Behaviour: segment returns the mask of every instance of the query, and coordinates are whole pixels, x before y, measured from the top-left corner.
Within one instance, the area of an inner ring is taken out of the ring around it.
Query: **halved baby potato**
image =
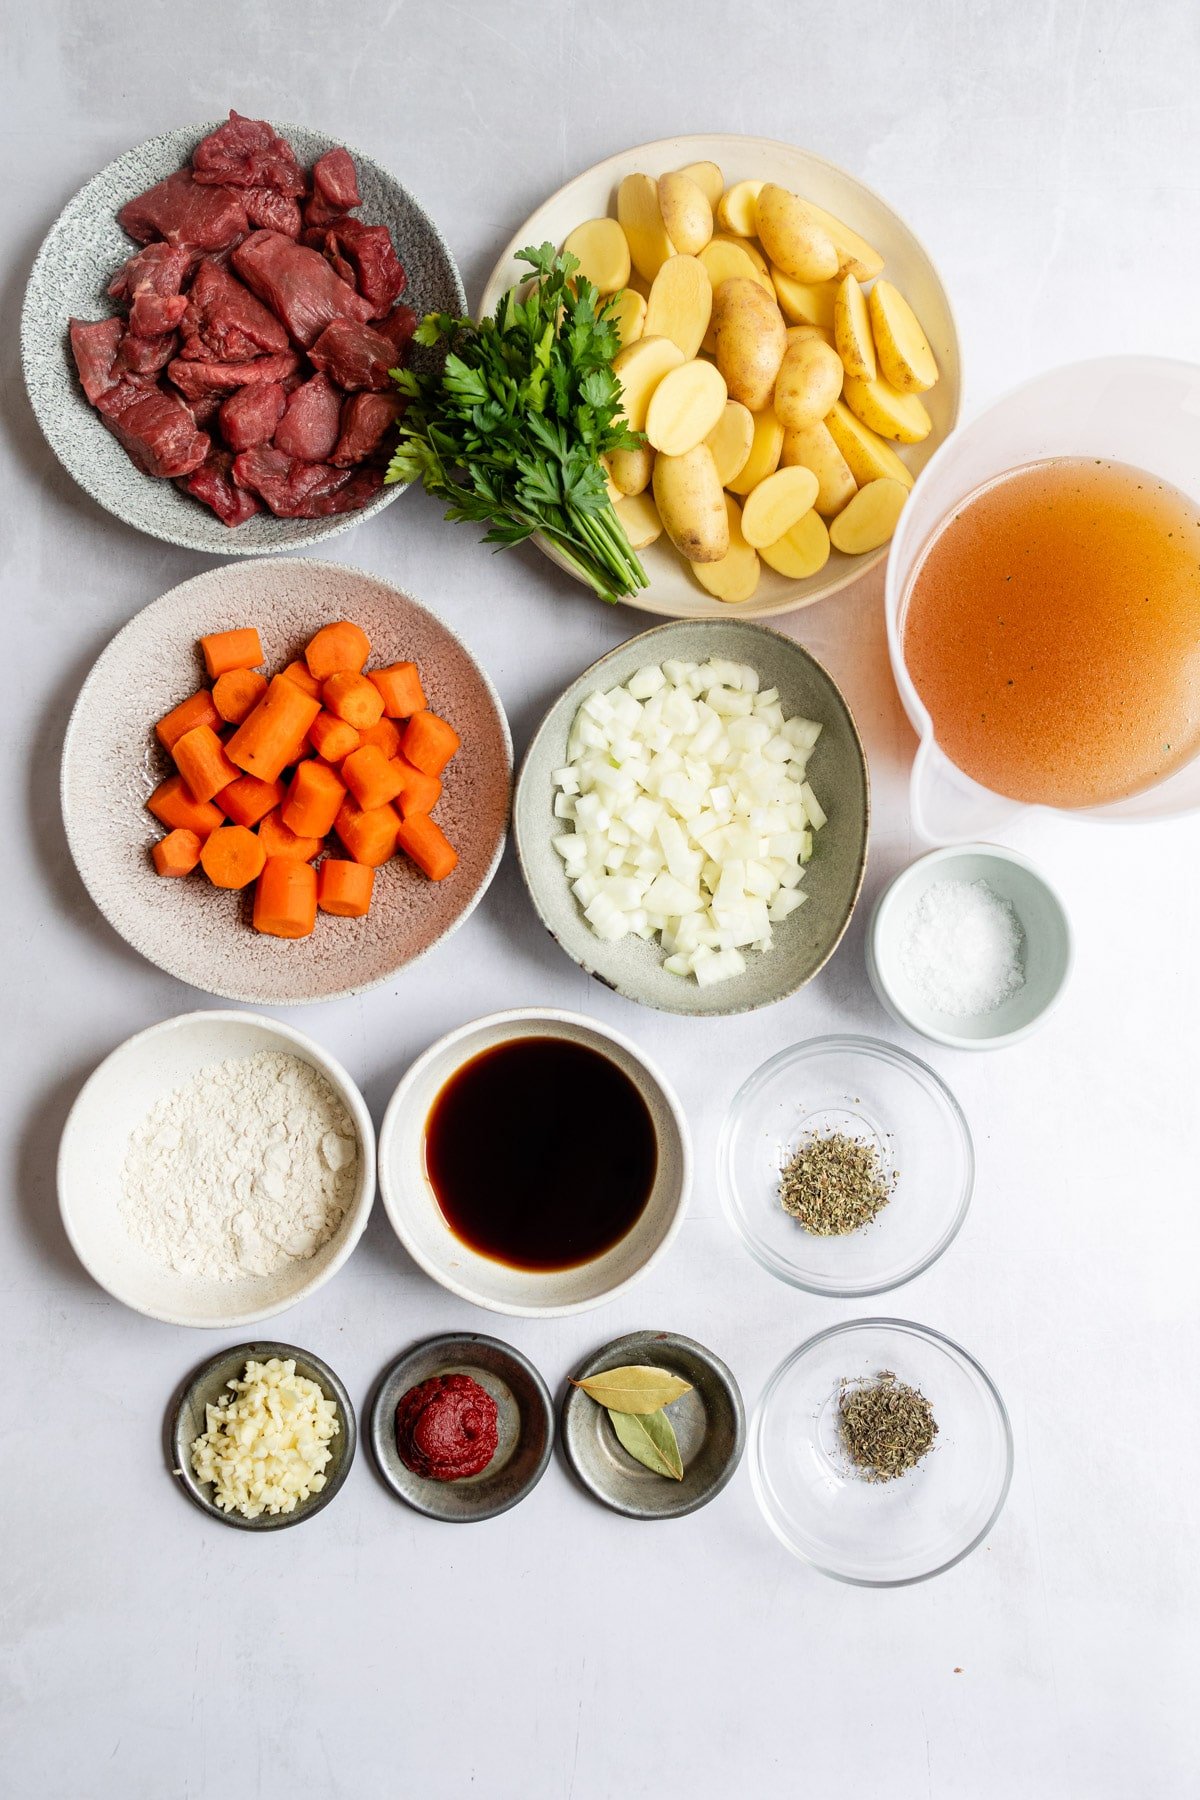
[[[856,491],[857,481],[824,420],[809,426],[785,431],[781,462],[784,467],[801,466],[811,471],[818,483],[817,495],[813,504],[817,512],[827,518],[839,512]],[[614,478],[621,484],[616,465],[616,456],[622,453],[614,453],[612,459]]]
[[[834,314],[834,342],[847,374],[871,380],[877,375],[876,353],[866,295],[853,273],[847,273],[838,286]]]
[[[753,489],[747,498],[742,513],[741,528],[747,543],[758,550],[775,542],[814,507],[820,485],[812,471],[800,464],[778,469]]]
[[[740,472],[725,484],[735,495],[746,495],[779,466],[784,439],[784,428],[769,403],[765,408],[753,414],[753,440],[749,454]]]
[[[594,218],[576,227],[568,236],[563,245],[564,252],[576,256],[580,264],[579,275],[593,284],[604,297],[625,289],[631,273],[629,242],[620,224],[612,218]]]
[[[639,551],[654,543],[662,533],[662,524],[652,497],[647,492],[625,496],[614,503],[614,510],[621,524],[632,550]]]
[[[741,511],[736,500],[726,493],[724,499],[727,515],[728,550],[720,560],[704,563],[693,563],[693,572],[700,584],[716,599],[729,604],[743,603],[752,597],[757,587],[760,574],[759,556],[753,547],[748,544],[741,529]]]
[[[751,246],[730,236],[717,234],[700,254],[700,260],[708,273],[714,296],[725,281],[734,279],[754,281],[775,299],[774,289],[768,274],[764,274],[755,261]],[[710,353],[716,352],[715,328],[711,324],[702,343],[702,348]]]
[[[751,238],[757,233],[756,202],[763,185],[761,181],[741,180],[726,189],[716,207],[716,222],[722,230],[740,237]]]
[[[909,491],[900,481],[882,477],[863,486],[830,526],[830,538],[834,547],[846,554],[859,555],[878,549],[891,539]]]
[[[714,232],[713,243],[730,245],[743,251],[753,264],[764,286],[770,286],[770,273],[768,261],[753,238],[721,230]]]
[[[777,300],[786,320],[792,324],[812,324],[828,332],[832,338],[834,328],[837,285],[835,281],[819,283],[802,283],[794,280],[772,265],[770,273]]]
[[[841,392],[844,376],[843,365],[836,351],[818,338],[807,338],[788,345],[778,372],[774,390],[774,409],[784,428],[799,428],[820,422],[828,413]]]
[[[869,315],[880,364],[887,379],[896,390],[903,393],[920,393],[932,388],[938,379],[938,369],[929,344],[912,308],[891,282],[882,280],[875,283],[869,298]]]
[[[900,393],[881,376],[872,381],[846,376],[843,393],[847,406],[862,422],[881,435],[905,443],[916,443],[928,436],[932,428],[932,420],[916,393]]]
[[[703,442],[682,456],[657,455],[653,475],[653,498],[664,529],[679,553],[692,564],[718,563],[725,558],[731,543],[725,499],[711,451]]]
[[[681,172],[669,172],[658,179],[658,199],[663,222],[673,245],[680,254],[695,255],[707,244],[713,233],[713,208],[705,192],[690,176]]]
[[[624,286],[613,298],[608,314],[619,330],[622,347],[627,347],[643,335],[647,305],[646,298],[629,286]]]
[[[644,174],[633,174],[624,178],[618,187],[617,200],[617,218],[627,240],[633,266],[646,281],[652,282],[664,262],[677,253],[667,232],[659,205],[656,180]]]
[[[671,456],[682,456],[703,443],[722,417],[728,396],[725,381],[717,368],[707,361],[695,360],[667,373],[654,389],[647,410],[645,432],[654,451]]]
[[[712,323],[716,336],[716,361],[731,396],[756,413],[770,404],[787,346],[783,318],[772,295],[755,282],[745,278],[734,278],[723,282],[715,292]]]
[[[750,410],[738,401],[727,400],[721,416],[706,438],[714,457],[722,487],[728,487],[740,475],[750,457],[755,435],[755,419]]]
[[[643,445],[635,449],[619,449],[609,452],[605,460],[613,483],[622,496],[632,497],[642,493],[650,484],[653,469],[654,453],[649,445]]]
[[[808,283],[822,282],[836,277],[839,271],[839,258],[831,238],[819,219],[799,197],[775,183],[763,183],[756,202],[757,235],[770,261],[786,275],[795,280]]]
[[[792,580],[803,580],[815,575],[825,566],[830,554],[830,537],[825,523],[815,511],[810,511],[774,544],[763,546],[759,552],[761,559],[777,572]]]
[[[697,355],[708,329],[713,306],[713,288],[704,263],[692,255],[676,255],[663,264],[651,286],[644,326],[644,335],[665,337],[676,343],[687,361]]]
[[[840,219],[829,213],[810,200],[804,202],[812,216],[822,225],[832,241],[839,258],[839,274],[853,273],[860,282],[870,281],[880,274],[884,266],[884,259],[870,244]]]
[[[715,211],[724,189],[724,178],[720,167],[711,161],[700,161],[685,166],[676,172],[695,182],[708,199],[711,208]]]
[[[883,477],[895,478],[908,488],[913,486],[914,476],[889,443],[851,413],[843,400],[839,399],[824,422],[826,427],[858,483],[862,485]]]
[[[809,338],[817,338],[829,345],[836,348],[832,333],[817,325],[809,324],[794,324],[786,327],[786,337],[788,345]]]
[[[654,390],[663,377],[685,361],[683,353],[671,339],[660,336],[645,335],[614,357],[612,368],[622,387],[622,411],[631,430],[644,431],[647,408]]]

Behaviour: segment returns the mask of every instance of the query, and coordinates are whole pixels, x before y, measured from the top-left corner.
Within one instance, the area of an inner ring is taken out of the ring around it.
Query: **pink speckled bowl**
[[[218,567],[169,591],[130,621],[104,650],[83,685],[65,736],[61,786],[63,815],[72,856],[91,895],[114,929],[145,957],[175,977],[209,993],[256,1004],[291,1005],[345,996],[383,983],[451,933],[476,906],[495,872],[503,848],[511,796],[512,746],[505,715],[490,681],[458,638],[437,617],[405,593],[356,569],[317,561],[277,559]],[[289,942],[258,934],[250,924],[251,894],[215,890],[201,874],[173,881],[156,876],[148,851],[162,832],[143,806],[146,798],[172,766],[153,734],[156,720],[195,690],[204,678],[197,638],[239,625],[258,627],[269,673],[284,667],[323,624],[345,617],[359,623],[372,642],[372,665],[403,659],[417,661],[430,705],[458,729],[463,746],[447,770],[435,818],[459,851],[459,865],[445,882],[431,884],[403,857],[378,870],[371,912],[362,920],[319,915],[311,938]]]

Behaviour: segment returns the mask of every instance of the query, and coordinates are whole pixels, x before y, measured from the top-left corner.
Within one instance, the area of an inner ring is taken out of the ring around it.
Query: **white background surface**
[[[1050,5],[563,3],[153,5],[149,0],[4,0],[2,546],[7,794],[0,1319],[6,1387],[0,1551],[4,1789],[16,1797],[259,1800],[298,1794],[535,1800],[841,1793],[962,1800],[1153,1800],[1195,1791],[1197,1776],[1197,1248],[1200,822],[1122,831],[1035,822],[1014,836],[1060,883],[1079,933],[1078,979],[1044,1034],[993,1059],[930,1053],[974,1122],[980,1173],[972,1216],[947,1257],[883,1306],[961,1339],[996,1377],[1012,1413],[1018,1463],[1008,1507],[984,1549],[938,1581],[899,1592],[855,1591],[792,1561],[760,1521],[745,1470],[707,1511],[657,1529],[618,1520],[584,1497],[558,1462],[518,1511],[469,1531],[427,1524],[384,1492],[364,1453],[336,1504],[305,1528],[263,1540],[207,1524],[174,1490],[158,1446],[163,1409],[179,1377],[229,1338],[157,1326],[111,1303],[74,1262],[57,1220],[52,1164],[63,1117],[84,1075],[118,1041],[146,1024],[209,1002],[141,963],[100,921],[61,842],[56,786],[62,728],[83,673],[122,621],[203,563],[108,520],[57,469],[20,391],[16,338],[20,294],[35,247],[64,200],[97,168],[147,135],[238,108],[343,134],[402,176],[445,229],[474,297],[509,232],[561,181],[616,148],[676,132],[725,129],[783,137],[843,163],[887,195],[929,245],[959,312],[970,413],[1024,373],[1087,353],[1200,348],[1200,17],[1189,1]],[[278,1320],[280,1333],[327,1356],[359,1398],[403,1345],[443,1327],[494,1328],[531,1354],[556,1389],[577,1358],[627,1328],[667,1326],[698,1336],[732,1364],[749,1403],[790,1347],[857,1308],[792,1294],[749,1261],[719,1215],[712,1171],[717,1124],[737,1085],[763,1057],[806,1035],[848,1028],[907,1042],[873,1002],[862,967],[862,922],[881,883],[912,856],[904,795],[911,736],[891,693],[876,581],[788,622],[845,686],[871,753],[876,813],[865,901],[833,965],[799,998],[753,1017],[693,1025],[636,1009],[585,980],[537,927],[510,852],[485,903],[450,945],[388,991],[286,1015],[344,1059],[378,1116],[405,1065],[431,1038],[477,1014],[522,1002],[571,1006],[635,1034],[676,1081],[694,1125],[699,1180],[680,1242],[662,1270],[609,1308],[563,1322],[499,1322],[466,1308],[416,1274],[378,1211],[354,1260],[320,1295]],[[499,685],[520,750],[545,706],[589,659],[639,628],[639,614],[602,611],[530,552],[495,560],[416,493],[326,550],[407,586],[462,631]]]

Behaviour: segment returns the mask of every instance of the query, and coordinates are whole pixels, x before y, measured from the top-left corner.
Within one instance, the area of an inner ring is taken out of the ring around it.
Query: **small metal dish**
[[[641,1520],[676,1519],[707,1505],[730,1481],[742,1456],[745,1439],[745,1416],[740,1390],[729,1368],[713,1353],[690,1338],[673,1333],[644,1331],[627,1335],[599,1349],[574,1371],[572,1382],[630,1364],[645,1364],[669,1370],[691,1384],[692,1391],[671,1404],[669,1416],[677,1434],[684,1467],[683,1481],[675,1482],[642,1467],[618,1442],[606,1410],[575,1385],[569,1385],[561,1406],[562,1447],[577,1480],[598,1500],[627,1517]]]
[[[375,1463],[384,1481],[400,1500],[431,1519],[452,1523],[476,1522],[496,1517],[526,1498],[543,1476],[552,1453],[554,1430],[552,1403],[546,1383],[534,1365],[513,1347],[484,1334],[465,1333],[437,1335],[409,1348],[385,1370],[377,1386],[371,1410],[369,1437]],[[434,1377],[456,1373],[466,1374],[493,1396],[498,1408],[498,1446],[490,1464],[480,1474],[445,1483],[414,1474],[401,1459],[396,1443],[395,1418],[398,1402],[411,1388]]]
[[[276,1531],[308,1520],[330,1503],[342,1487],[353,1462],[357,1445],[357,1423],[352,1401],[342,1381],[323,1360],[296,1346],[273,1342],[248,1342],[220,1352],[197,1368],[174,1397],[167,1419],[166,1450],[172,1473],[192,1502],[210,1517],[224,1525],[247,1531]],[[211,1484],[199,1481],[191,1465],[191,1445],[206,1429],[206,1406],[216,1402],[233,1378],[241,1378],[248,1361],[264,1362],[273,1358],[294,1360],[297,1374],[316,1382],[338,1408],[340,1429],[331,1442],[332,1458],[326,1469],[326,1485],[288,1513],[262,1514],[253,1519],[222,1511],[211,1498]]]

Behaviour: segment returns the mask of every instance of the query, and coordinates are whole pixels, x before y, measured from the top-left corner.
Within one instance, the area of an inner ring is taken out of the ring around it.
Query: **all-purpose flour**
[[[354,1192],[358,1149],[355,1125],[326,1078],[300,1057],[265,1052],[205,1066],[158,1103],[141,1126],[132,1133],[123,1170],[121,1212],[131,1235],[153,1260],[191,1278],[228,1282],[242,1276],[271,1277],[294,1261],[310,1259],[335,1231]]]

